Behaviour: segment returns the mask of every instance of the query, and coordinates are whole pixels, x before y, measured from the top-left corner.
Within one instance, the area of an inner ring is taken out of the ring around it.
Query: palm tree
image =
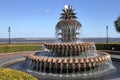
[[[74,9],[71,8],[73,7],[69,5],[68,4],[66,9],[66,6],[63,10],[62,8],[63,13],[61,13],[60,21],[57,23],[56,28],[56,36],[58,37],[58,41],[59,40],[62,42],[76,42],[77,39],[80,39],[76,37],[78,36],[76,35],[78,35],[80,34],[76,31],[78,30],[82,27],[81,26],[80,22],[75,19],[77,19],[76,14],[75,12],[74,14]]]
[[[115,26],[117,32],[120,32],[120,15],[117,20],[114,22]]]

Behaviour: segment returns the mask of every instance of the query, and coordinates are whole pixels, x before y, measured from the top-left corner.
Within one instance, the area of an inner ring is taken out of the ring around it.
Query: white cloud
[[[48,13],[52,10],[48,9],[40,9],[36,8],[34,11],[39,13],[40,12],[44,13]]]

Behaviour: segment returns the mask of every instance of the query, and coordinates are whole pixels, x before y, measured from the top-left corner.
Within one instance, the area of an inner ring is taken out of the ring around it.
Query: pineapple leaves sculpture
[[[117,20],[114,22],[116,30],[116,31],[120,33],[120,15]]]
[[[75,12],[74,14],[74,9],[72,9],[72,6],[68,5],[67,4],[63,10],[62,8],[63,13],[61,13],[60,21],[57,23],[56,28],[56,35],[58,39],[59,40],[64,43],[67,43],[72,42],[72,43],[77,41],[78,40],[79,40],[78,34],[79,35],[81,34],[77,31],[80,30],[81,26],[81,23],[80,22],[75,19],[77,19],[76,14]]]

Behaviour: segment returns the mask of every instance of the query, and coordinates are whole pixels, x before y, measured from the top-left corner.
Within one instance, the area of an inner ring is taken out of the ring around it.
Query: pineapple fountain
[[[82,26],[80,22],[76,20],[76,13],[74,13],[74,9],[72,9],[72,6],[68,5],[67,4],[63,10],[62,8],[63,13],[61,13],[60,21],[57,23],[56,28],[56,34],[58,42],[54,43],[43,43],[43,44],[47,50],[30,54],[26,60],[27,60],[27,64],[29,71],[34,71],[37,73],[44,75],[53,76],[57,78],[58,77],[70,77],[74,79],[75,77],[81,78],[86,77],[84,78],[91,77],[102,74],[106,72],[107,72],[113,68],[110,54],[104,52],[100,52],[96,51],[95,45],[94,42],[79,42],[79,34],[80,36],[79,30],[80,30]]]

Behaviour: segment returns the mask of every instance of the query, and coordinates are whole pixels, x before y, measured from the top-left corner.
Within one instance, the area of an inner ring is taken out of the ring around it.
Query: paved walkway
[[[26,51],[22,52],[16,52],[8,53],[4,53],[0,54],[0,64],[4,64],[2,63],[13,60],[22,58],[29,55],[29,54],[35,52],[33,51]]]

